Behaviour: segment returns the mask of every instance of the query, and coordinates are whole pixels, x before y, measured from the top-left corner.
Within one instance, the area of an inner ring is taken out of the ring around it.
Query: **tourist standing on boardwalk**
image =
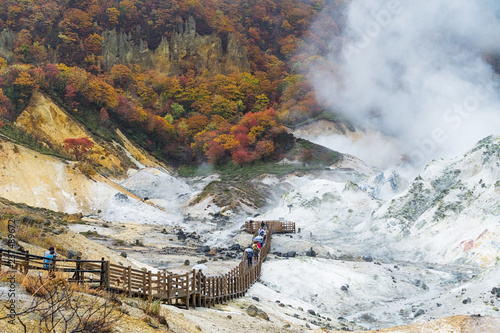
[[[44,258],[47,258],[43,260],[44,266],[44,268],[49,269],[49,268],[53,269],[54,265],[54,261],[52,259],[58,258],[57,257],[58,255],[54,248],[54,247],[51,246],[44,254]]]
[[[252,264],[253,250],[250,244],[249,244],[245,250],[245,252],[248,262],[248,266],[251,266]]]
[[[252,246],[253,252],[253,256],[254,256],[256,261],[258,261],[259,254],[260,250],[260,248],[257,241],[254,241],[253,245]]]

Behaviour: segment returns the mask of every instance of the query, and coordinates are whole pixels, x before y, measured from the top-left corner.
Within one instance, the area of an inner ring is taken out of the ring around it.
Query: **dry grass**
[[[52,236],[46,235],[43,229],[37,226],[20,225],[16,233],[16,238],[21,241],[34,245],[37,245],[41,247],[46,249],[52,246],[57,250],[57,252],[62,254],[63,248],[58,248],[58,244]]]
[[[3,207],[0,211],[0,220],[11,218],[19,214],[19,211],[10,207]]]
[[[59,288],[67,288],[68,284],[67,277],[62,273],[55,273],[51,279],[46,276],[36,276],[29,274],[25,275],[20,285],[30,294],[37,297],[45,297],[51,293],[53,293]]]
[[[68,282],[69,274],[64,272],[56,272],[51,273],[43,271],[41,279],[38,272],[32,272],[35,273],[26,275],[18,273],[20,280],[18,281],[23,288],[30,294],[38,297],[43,296],[59,288],[64,288],[72,292],[79,293],[83,293],[103,298],[109,297],[108,293],[104,290],[92,287],[87,283],[82,283],[80,284]],[[115,299],[114,295],[112,298]]]
[[[97,173],[96,172],[94,168],[90,162],[86,161],[83,161],[78,163],[78,166],[77,166],[81,173],[89,177],[93,176]]]
[[[155,317],[158,317],[160,314],[161,306],[161,302],[160,300],[157,300],[153,301],[148,301],[145,303],[144,310],[146,314],[147,315]]]
[[[48,235],[44,229],[42,223],[44,221],[43,217],[38,216],[33,217],[34,223],[31,225],[21,223],[20,219],[16,219],[16,223],[15,238],[20,241],[33,245],[37,245],[47,250],[51,246],[55,248],[58,253],[62,255],[66,255],[66,251],[56,240],[52,235]],[[9,233],[8,227],[9,223],[9,218],[5,218],[0,221],[0,236],[5,239]]]
[[[116,332],[151,333],[160,331],[152,327],[157,327],[161,322],[152,318],[146,322],[139,319],[144,313],[138,309],[133,309],[139,312],[130,311],[131,315],[115,295],[109,295],[105,291],[92,289],[85,285],[77,285],[71,283],[67,285],[70,292],[61,287],[57,289],[59,294],[65,293],[71,295],[71,300],[66,297],[65,302],[70,302],[73,306],[68,308],[69,303],[63,303],[65,309],[55,314],[56,319],[60,319],[63,314],[67,317],[76,312],[84,324],[80,324],[79,332],[93,332],[105,333]],[[51,330],[46,330],[42,321],[51,308],[47,302],[48,298],[32,296],[31,301],[18,303],[17,310],[21,321],[17,320],[15,325],[8,324],[6,320],[0,320],[0,332],[39,332],[42,325],[42,332],[70,332],[78,324],[72,321],[68,323],[67,331],[60,324]],[[41,283],[35,279],[38,272],[33,272],[32,276],[26,276],[20,273],[16,274],[16,283],[22,284],[39,294],[44,294],[44,290],[53,288],[59,284],[63,286],[66,284],[64,273],[56,273],[56,277],[52,281],[48,281],[48,275],[44,274]],[[4,300],[0,305],[0,318],[8,316],[8,308],[2,305],[7,304]],[[0,273],[0,279],[9,278],[12,274],[5,270]],[[102,316],[108,314],[107,318],[103,323]],[[32,305],[38,305],[35,311]],[[88,312],[89,309],[97,312]],[[103,308],[106,303],[108,308]],[[23,325],[27,327],[23,331]],[[56,295],[52,294],[53,297],[59,297]],[[24,289],[20,287],[19,292]],[[28,309],[28,313],[23,312]]]

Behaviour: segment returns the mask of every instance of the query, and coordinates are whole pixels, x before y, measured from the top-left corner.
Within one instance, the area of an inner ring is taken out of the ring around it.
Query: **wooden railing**
[[[289,222],[274,220],[247,220],[245,223],[245,231],[252,233],[257,232],[260,227],[261,229],[262,222],[270,229],[272,228],[274,233],[295,233],[295,222]]]
[[[272,235],[275,231],[282,232],[295,232],[294,225],[291,231],[291,225],[287,222],[272,221],[269,225],[266,240],[257,258],[250,266],[244,254],[240,263],[226,274],[219,276],[205,276],[193,270],[184,274],[168,274],[164,271],[155,273],[114,264],[104,260],[63,259],[53,259],[49,268],[44,267],[43,257],[21,252],[0,249],[0,266],[7,266],[27,274],[29,270],[48,270],[74,273],[67,281],[79,283],[88,283],[114,292],[125,293],[129,295],[152,299],[159,299],[171,305],[184,305],[189,309],[190,305],[209,307],[231,299],[243,296],[246,292],[260,277],[262,264],[265,260],[270,249]],[[252,238],[256,236],[256,231],[246,230],[252,232]]]
[[[65,272],[74,274],[67,280],[70,282],[75,282],[79,283],[88,282],[98,283],[100,285],[104,285],[105,281],[105,275],[102,273],[105,272],[109,262],[104,260],[104,257],[100,260],[82,260],[81,258],[73,259],[50,259],[48,264],[44,262],[45,257],[30,254],[29,251],[23,252],[19,252],[2,249],[0,247],[0,266],[6,266],[26,274],[30,270],[47,270]],[[50,268],[45,268],[47,264]]]

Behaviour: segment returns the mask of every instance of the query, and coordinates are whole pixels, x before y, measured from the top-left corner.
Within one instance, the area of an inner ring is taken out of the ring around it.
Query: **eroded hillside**
[[[95,143],[85,162],[67,160],[63,158],[46,155],[28,148],[5,136],[0,137],[1,146],[0,155],[0,196],[12,201],[67,213],[97,214],[105,210],[110,199],[117,193],[122,193],[135,200],[141,200],[106,177],[111,174],[114,178],[125,178],[129,170],[138,169],[146,166],[163,167],[161,163],[142,149],[137,147],[117,129],[116,133],[121,142],[107,142],[94,136],[81,124],[44,94],[35,92],[26,110],[21,113],[14,124],[56,151],[67,154],[62,141],[68,138],[88,137]]]
[[[32,97],[26,109],[17,117],[15,125],[40,140],[45,142],[58,151],[64,152],[64,147],[63,140],[70,138],[74,138],[89,137],[95,143],[89,156],[95,167],[101,172],[112,175],[119,178],[124,176],[129,168],[137,167],[135,160],[139,160],[142,165],[149,166],[158,166],[159,164],[153,157],[136,147],[119,131],[119,138],[123,142],[126,149],[117,143],[113,144],[97,138],[90,133],[87,129],[72,116],[62,109],[48,96],[39,92],[35,92]]]

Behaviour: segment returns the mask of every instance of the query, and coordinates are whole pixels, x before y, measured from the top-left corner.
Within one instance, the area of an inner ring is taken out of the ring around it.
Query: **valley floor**
[[[272,332],[317,329],[358,330],[375,329],[391,332],[389,327],[397,325],[430,325],[448,327],[463,327],[476,323],[498,325],[497,319],[488,320],[483,318],[498,317],[498,299],[490,291],[496,284],[493,273],[476,268],[419,263],[382,261],[372,258],[364,258],[348,256],[335,258],[320,253],[314,258],[302,255],[291,258],[279,256],[278,251],[288,252],[290,239],[299,235],[274,235],[272,252],[263,266],[261,279],[249,291],[245,297],[211,309],[184,310],[168,307],[172,311],[199,325],[202,331],[217,332],[234,332],[234,322],[238,322],[241,332],[258,331],[267,326]],[[88,220],[84,223],[70,225],[71,232],[88,234],[88,247],[98,244],[116,255],[117,260],[121,260],[119,254],[126,255],[135,265],[149,269],[166,269],[173,272],[186,272],[194,264],[202,262],[209,266],[209,275],[224,274],[240,261],[241,253],[229,250],[230,245],[237,243],[245,245],[249,235],[236,228],[228,228],[233,231],[189,232],[176,227],[128,223],[107,223],[97,220]],[[270,322],[250,317],[245,312],[249,305],[254,305],[266,312],[270,318]],[[213,246],[210,252],[200,253],[201,246],[215,239],[227,247]],[[409,327],[408,331],[401,330],[396,332],[413,332]],[[455,319],[443,319],[453,315]],[[478,279],[485,283],[477,284]]]

